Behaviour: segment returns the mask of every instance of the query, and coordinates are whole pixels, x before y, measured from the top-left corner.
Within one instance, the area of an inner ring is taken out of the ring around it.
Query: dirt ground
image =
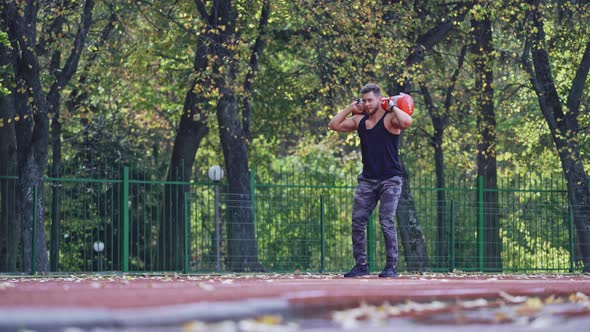
[[[375,315],[387,312],[386,318],[409,317],[444,325],[470,323],[502,324],[513,323],[523,317],[535,320],[542,316],[559,317],[561,322],[577,316],[581,324],[588,324],[590,315],[590,275],[459,275],[455,274],[405,275],[395,279],[384,279],[374,276],[352,279],[343,278],[339,275],[285,274],[263,275],[176,275],[154,276],[103,275],[60,277],[0,277],[0,331],[17,330],[22,327],[42,331],[57,331],[68,326],[88,328],[97,326],[128,329],[134,326],[166,327],[176,331],[197,331],[197,324],[219,324],[224,321],[238,321],[254,316],[257,323],[262,318],[262,323],[285,330],[296,325],[298,330],[315,330],[300,321],[305,317],[309,321],[328,320],[318,324],[321,331],[346,329],[348,325],[372,321]],[[479,306],[479,315],[457,313],[471,311],[469,306]],[[261,331],[270,329],[250,329],[237,326],[234,331]],[[334,318],[341,313],[343,322],[334,323]],[[199,330],[217,330],[210,326]]]

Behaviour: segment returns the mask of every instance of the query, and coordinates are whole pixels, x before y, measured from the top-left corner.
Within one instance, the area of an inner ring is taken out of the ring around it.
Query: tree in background
[[[409,51],[404,61],[404,65],[399,68],[393,68],[389,73],[388,90],[396,94],[402,92],[417,95],[413,93],[414,86],[424,86],[424,82],[431,81],[433,77],[428,77],[423,69],[425,56],[429,54],[438,44],[454,33],[460,35],[455,29],[455,25],[464,20],[473,4],[463,3],[437,10],[436,4],[424,4],[416,8],[414,20],[425,20],[428,25],[420,27],[425,31],[415,31],[413,35],[405,38],[411,38]],[[409,270],[424,271],[428,266],[427,249],[423,233],[418,218],[415,201],[410,186],[411,173],[404,162],[404,184],[397,214],[404,252]],[[444,235],[446,227],[442,218],[444,203],[443,197],[437,197],[439,223],[437,225],[440,238]],[[444,166],[439,154],[434,162],[438,183],[442,182],[443,178]],[[425,94],[423,97],[428,110],[432,106],[430,94]],[[435,153],[441,153],[442,150],[437,150],[435,146]],[[403,154],[401,159],[405,159]]]
[[[253,213],[250,205],[246,204],[251,198],[248,150],[250,134],[251,110],[251,85],[258,66],[258,59],[263,48],[263,39],[270,12],[270,2],[265,0],[261,2],[260,18],[253,33],[248,34],[248,26],[252,8],[248,8],[238,1],[221,0],[208,3],[195,1],[197,13],[202,23],[203,34],[199,35],[193,64],[194,78],[186,95],[183,113],[175,140],[167,180],[190,179],[195,156],[201,141],[208,131],[209,105],[215,103],[219,135],[229,182],[227,190],[231,201],[243,202],[237,206],[233,206],[228,213],[227,234],[228,251],[225,262],[232,271],[261,271],[254,231]],[[183,198],[189,187],[171,186],[166,189],[163,218],[160,223],[160,269],[176,269],[182,261],[183,229]]]
[[[7,119],[14,119],[15,104],[14,103],[14,96],[7,87],[12,81],[9,69],[11,57],[10,53],[8,37],[4,32],[0,32],[0,126],[0,168],[0,177],[5,176],[15,177],[17,173],[17,155],[16,139],[14,121]],[[8,272],[16,270],[17,258],[17,248],[14,244],[20,235],[20,226],[15,217],[16,213],[15,180],[3,177],[0,181],[0,235],[0,268],[0,272]]]
[[[434,151],[434,160],[437,188],[447,188],[447,183],[445,171],[446,167],[445,162],[443,144],[447,127],[451,124],[453,111],[458,109],[459,105],[456,105],[456,98],[458,82],[464,64],[467,48],[464,44],[460,50],[458,55],[447,55],[442,53],[434,57],[435,58],[433,67],[442,72],[447,72],[450,60],[449,57],[457,57],[456,66],[453,71],[451,77],[447,78],[441,82],[440,86],[435,83],[440,81],[430,82],[423,81],[419,82],[421,94],[424,100],[425,109],[428,113],[432,122],[432,132],[426,131],[426,135],[429,137],[430,143]],[[448,258],[450,254],[450,247],[448,244],[452,234],[448,214],[448,209],[446,193],[442,190],[438,190],[436,194],[437,215],[436,250],[436,262],[439,267],[444,267],[448,265]],[[431,93],[431,88],[435,90],[441,90],[445,92],[435,99]],[[436,100],[440,100],[437,104]]]
[[[479,255],[483,255],[484,268],[496,271],[500,271],[502,267],[501,255],[502,249],[502,243],[500,237],[500,226],[498,213],[497,166],[496,119],[494,109],[494,51],[492,35],[492,22],[491,9],[483,1],[478,3],[472,11],[471,20],[472,42],[470,50],[474,57],[474,69],[475,79],[474,94],[477,117],[477,126],[479,137],[477,147],[477,168],[479,185],[483,185],[483,201],[478,203],[483,205],[483,214],[478,216],[484,220],[479,221],[481,225],[478,229],[479,243],[483,243],[483,248],[480,249]]]
[[[59,4],[55,3],[8,1],[2,1],[2,21],[7,30],[10,43],[15,86],[13,91],[15,102],[15,116],[18,120],[15,126],[17,149],[18,174],[17,187],[17,212],[16,221],[21,223],[24,271],[50,271],[44,223],[43,187],[45,171],[48,163],[49,139],[49,119],[58,112],[62,92],[76,71],[92,21],[93,0],[88,0],[81,3],[65,1]],[[76,25],[77,31],[71,40],[72,44],[67,55],[62,55],[60,51],[50,52],[50,46],[58,40],[64,21],[64,13],[71,12],[80,14],[79,21]],[[44,75],[51,77],[51,83],[46,91]],[[47,25],[40,29],[38,24],[45,21]],[[34,262],[30,257],[37,257]]]
[[[522,58],[524,66],[529,74],[532,87],[537,97],[541,111],[545,118],[562,165],[563,173],[567,181],[568,193],[577,234],[577,242],[582,256],[584,272],[590,271],[590,192],[588,180],[579,144],[581,132],[580,127],[582,103],[590,69],[590,32],[588,28],[588,14],[590,7],[588,3],[580,4],[565,2],[557,4],[545,4],[538,0],[531,0],[519,4],[527,18],[526,32],[527,42]],[[572,81],[561,82],[554,74],[559,71],[551,60],[565,62],[564,66],[571,72],[567,75]],[[547,20],[557,27],[555,36],[549,36],[546,31]],[[563,105],[559,94],[564,95],[565,105]],[[567,34],[563,37],[558,34],[563,30]],[[570,39],[574,44],[569,47]],[[551,51],[557,52],[554,56]],[[560,58],[564,53],[565,57]]]

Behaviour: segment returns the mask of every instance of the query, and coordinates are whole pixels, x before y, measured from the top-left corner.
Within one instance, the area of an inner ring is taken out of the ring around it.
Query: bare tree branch
[[[252,81],[256,72],[257,72],[260,54],[264,46],[264,40],[266,33],[266,27],[267,27],[270,14],[270,0],[264,0],[258,27],[258,35],[252,49],[252,52],[249,63],[249,69],[246,75],[244,85],[244,92],[245,96],[244,100],[243,123],[244,136],[250,141],[250,127],[252,107],[250,99]]]
[[[576,75],[572,83],[572,87],[569,93],[567,101],[567,106],[572,113],[575,118],[579,113],[580,104],[583,91],[584,91],[586,82],[590,68],[590,41],[587,42],[584,54],[576,72]]]
[[[53,100],[56,96],[70,80],[74,73],[76,72],[81,54],[85,47],[86,38],[92,22],[92,13],[94,5],[94,0],[87,0],[84,5],[83,11],[81,15],[80,25],[70,54],[63,67],[59,76],[57,76],[56,80],[52,86],[47,97],[48,100]]]
[[[201,16],[204,21],[209,22],[209,15],[206,8],[205,4],[200,0],[195,0],[195,3],[199,12]]]

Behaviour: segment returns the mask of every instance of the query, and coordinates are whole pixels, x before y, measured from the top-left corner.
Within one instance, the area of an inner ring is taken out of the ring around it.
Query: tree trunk
[[[159,240],[159,265],[161,270],[181,270],[184,259],[184,207],[185,194],[189,192],[189,185],[171,184],[165,184],[163,216],[160,221]],[[184,111],[174,143],[169,169],[167,175],[167,182],[179,181],[188,182],[192,177],[192,169],[196,153],[202,140],[206,136],[208,129],[203,118],[199,118],[194,115],[198,113],[196,102],[197,97],[191,87],[186,95]]]
[[[408,270],[422,271],[428,269],[428,258],[426,248],[426,244],[417,215],[416,206],[411,192],[409,175],[404,165],[404,180],[401,199],[397,214],[398,222]],[[425,52],[431,50],[435,45],[446,37],[453,30],[453,23],[462,20],[468,11],[467,9],[452,18],[454,19],[439,24],[418,37],[415,44],[405,62],[406,68],[410,68],[423,61]],[[398,85],[396,78],[391,80],[387,90],[396,94],[403,92],[409,93],[411,89],[411,82],[406,78],[402,86]]]
[[[61,95],[58,93],[53,93],[48,101],[50,108],[54,114],[51,120],[51,141],[52,153],[51,176],[55,178],[59,177],[59,170],[61,167],[61,129],[62,125],[60,121],[60,105]],[[50,247],[50,271],[54,272],[58,271],[59,261],[59,242],[58,238],[59,230],[59,211],[60,201],[59,203],[60,186],[53,185],[51,189],[52,190],[51,201],[51,208]],[[61,66],[61,50],[56,50],[53,54],[50,63],[50,72],[57,77]],[[62,34],[63,30],[64,17],[60,15],[55,20],[51,27],[50,33],[55,36]]]
[[[17,250],[19,242],[20,227],[20,223],[16,218],[16,179],[8,177],[16,177],[17,173],[17,148],[14,124],[11,120],[11,122],[0,125],[0,162],[0,272],[16,272],[17,266]],[[0,96],[0,119],[14,119],[14,94]]]
[[[24,272],[49,271],[49,263],[45,238],[43,199],[43,178],[48,156],[49,124],[47,103],[41,87],[39,65],[33,55],[27,52],[22,53],[27,56],[16,60],[15,77],[17,82],[17,91],[23,91],[15,95],[16,99],[17,112],[21,120],[16,125],[18,160],[17,201],[17,220],[21,220],[21,238]],[[34,103],[29,104],[30,97]]]
[[[428,270],[428,257],[426,244],[416,211],[414,199],[411,192],[411,188],[408,173],[403,164],[404,171],[402,191],[397,211],[397,216],[399,232],[402,242],[405,261],[407,271],[415,271],[422,272]]]
[[[227,88],[218,104],[217,114],[219,123],[219,132],[223,149],[228,178],[227,211],[227,244],[228,250],[226,258],[226,263],[233,272],[259,272],[264,270],[258,259],[258,248],[255,235],[254,218],[252,207],[250,178],[248,166],[248,151],[246,137],[243,135],[237,101],[232,91]]]
[[[40,77],[40,67],[35,54],[32,52],[34,48],[27,39],[27,35],[21,32],[21,27],[26,24],[14,17],[18,13],[11,13],[10,16],[13,21],[9,21],[9,36],[17,58],[14,62],[15,81],[17,82],[17,91],[22,91],[15,95],[17,111],[20,119],[16,126],[18,162],[17,201],[17,220],[21,220],[21,235],[24,272],[49,271],[49,263],[45,238],[43,199],[43,178],[45,167],[47,163],[49,132],[48,107],[42,88]],[[28,35],[33,34],[36,25],[34,23],[32,29],[28,31]]]
[[[25,157],[24,165],[20,167],[19,172],[18,201],[17,208],[22,214],[22,235],[24,271],[29,273],[38,272],[49,272],[49,261],[47,253],[47,249],[44,224],[43,187],[44,183],[43,178],[44,173],[42,168],[38,165],[31,154]],[[46,149],[43,153],[47,153]]]
[[[545,37],[544,26],[538,0],[530,0],[532,24],[528,31],[531,37],[530,51],[532,56],[533,66],[528,62],[527,58],[523,58],[525,68],[528,72],[533,86],[537,95],[540,107],[551,132],[552,137],[558,152],[568,189],[569,200],[576,229],[578,244],[582,256],[584,272],[590,272],[590,190],[586,173],[578,144],[580,107],[580,102],[590,69],[590,42],[586,43],[584,53],[577,69],[567,101],[567,111],[563,109],[552,75],[549,55],[545,47]]]
[[[40,3],[33,1],[22,4],[18,1],[4,1],[2,8],[2,18],[5,22],[12,49],[14,77],[17,87],[15,95],[16,111],[21,121],[15,126],[18,147],[17,218],[22,224],[23,267],[25,272],[49,272],[49,262],[45,237],[43,193],[43,179],[48,161],[49,135],[49,115],[56,110],[54,105],[59,105],[60,93],[76,71],[80,57],[85,45],[86,37],[92,21],[93,0],[85,0],[79,27],[70,53],[63,67],[52,74],[57,75],[46,96],[41,81],[42,74],[37,52],[37,23]]]
[[[456,68],[451,78],[451,82],[446,89],[444,106],[441,109],[436,107],[425,83],[421,83],[420,86],[425,103],[432,122],[433,132],[431,139],[431,144],[434,150],[434,158],[437,192],[436,202],[437,208],[437,238],[436,245],[437,267],[442,268],[446,266],[449,270],[452,270],[450,259],[451,244],[451,231],[449,213],[447,209],[444,152],[442,145],[445,131],[449,123],[449,119],[450,109],[453,103],[453,94],[457,80],[462,69],[464,63],[467,47],[463,46],[460,53]]]
[[[473,39],[471,52],[475,55],[475,85],[477,116],[477,125],[480,137],[477,147],[478,148],[477,163],[478,177],[483,177],[484,190],[483,205],[483,228],[483,234],[478,233],[478,241],[484,241],[483,255],[484,267],[487,271],[502,271],[501,255],[502,251],[502,244],[500,236],[500,227],[498,211],[497,174],[496,145],[496,123],[494,110],[493,67],[493,53],[491,23],[489,16],[485,16],[482,20],[473,18],[471,22]]]
[[[217,106],[217,118],[219,126],[219,132],[228,178],[227,220],[227,251],[226,262],[231,271],[242,272],[258,272],[264,270],[258,259],[258,247],[256,241],[248,156],[248,141],[250,122],[249,105],[248,96],[250,92],[250,83],[257,68],[258,59],[263,47],[262,38],[268,19],[270,11],[270,1],[264,1],[261,16],[258,26],[259,34],[254,46],[249,64],[249,71],[243,84],[245,108],[240,112],[236,91],[239,86],[236,81],[238,63],[232,46],[239,38],[239,34],[236,29],[237,19],[237,11],[231,0],[223,1],[218,9],[221,17],[220,24],[225,24],[225,31],[219,34],[220,46],[217,50],[220,59],[219,66],[224,70],[217,70],[215,77],[215,82],[221,93]]]
[[[201,41],[195,52],[194,72],[199,74],[200,79],[194,81],[187,95],[183,116],[174,146],[172,158],[168,175],[169,179],[182,175],[184,180],[190,179],[195,155],[201,140],[207,133],[206,121],[207,115],[198,108],[209,101],[209,97],[195,94],[198,89],[211,89],[210,82],[215,82],[215,87],[222,93],[217,105],[217,116],[227,172],[230,184],[228,189],[238,202],[249,202],[251,199],[247,149],[251,107],[249,99],[250,82],[257,65],[257,53],[250,61],[251,70],[246,74],[244,104],[244,114],[240,112],[234,91],[235,77],[235,60],[230,49],[236,38],[235,26],[237,22],[236,12],[231,0],[224,0],[216,3],[210,15],[203,2],[197,2],[197,7],[202,19],[214,28],[199,39]],[[257,244],[255,240],[252,205],[244,203],[247,208],[242,206],[229,209],[228,231],[228,264],[233,271],[262,271],[258,258]],[[160,265],[165,269],[176,269],[183,258],[183,204],[177,203],[189,189],[185,186],[166,187],[166,204],[160,226]],[[257,40],[254,48],[262,48],[262,43]],[[268,10],[269,2],[264,0],[264,7]],[[214,68],[212,73],[207,73],[208,67]],[[262,16],[266,15],[264,9]]]
[[[209,101],[205,97],[197,95],[195,87],[205,85],[204,81],[193,80],[186,94],[183,112],[175,139],[169,167],[167,174],[167,182],[176,181],[188,181],[193,178],[192,170],[196,154],[202,140],[208,132],[207,122],[207,114],[200,109]],[[177,270],[181,268],[184,260],[184,198],[189,189],[188,185],[165,184],[164,207],[160,221],[158,237],[159,268],[163,270]],[[208,43],[211,35],[207,35],[204,42],[200,42],[196,48],[193,66],[195,72],[204,72],[208,65],[208,57],[210,50]]]
[[[444,188],[446,187],[444,169],[444,152],[442,147],[444,132],[448,122],[447,115],[436,110],[428,89],[421,83],[421,90],[424,97],[426,107],[431,117],[433,128],[433,134],[431,138],[431,144],[434,150],[434,159],[436,179],[436,188],[438,188],[436,198],[437,213],[436,222],[437,235],[436,244],[436,267],[441,268],[448,264],[449,248],[449,230],[447,226],[448,215],[445,192]]]

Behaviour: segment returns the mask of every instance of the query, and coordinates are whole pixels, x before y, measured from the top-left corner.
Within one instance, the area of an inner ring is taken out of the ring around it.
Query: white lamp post
[[[104,250],[105,245],[104,244],[102,241],[98,240],[93,243],[93,248],[96,253],[97,251],[98,257],[98,262],[99,272],[102,271],[102,253]]]
[[[224,174],[224,172],[221,166],[217,165],[213,165],[215,166],[211,166],[208,171],[208,176],[211,181],[218,182],[223,178]]]
[[[218,164],[209,168],[208,173],[209,179],[215,183],[214,190],[214,197],[215,219],[216,241],[216,265],[217,271],[221,271],[220,241],[220,233],[219,210],[219,204],[218,200],[219,192],[218,186],[220,182],[224,175],[223,169]]]

